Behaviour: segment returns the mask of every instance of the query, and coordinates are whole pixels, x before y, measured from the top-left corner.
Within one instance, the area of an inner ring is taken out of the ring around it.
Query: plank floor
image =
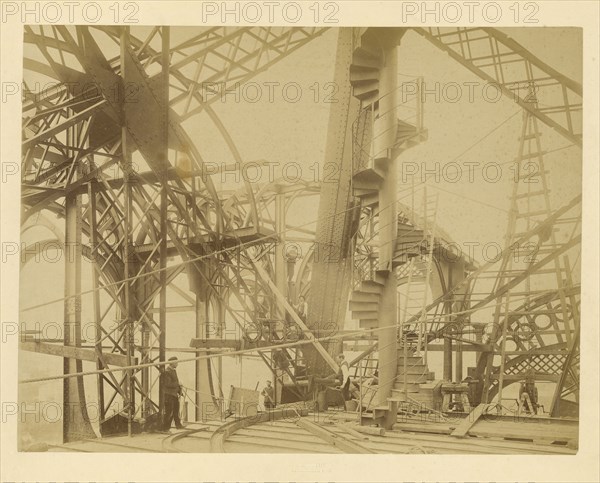
[[[384,436],[359,435],[343,428],[342,423],[354,424],[357,419],[356,413],[330,411],[325,413],[311,414],[305,418],[330,432],[333,437],[349,441],[364,448],[366,452],[390,454],[434,453],[439,454],[489,454],[560,455],[577,454],[578,421],[540,418],[515,421],[508,418],[477,421],[463,439],[449,435],[461,423],[460,419],[447,420],[433,419],[420,414],[410,417],[400,417],[393,430],[387,431]],[[205,453],[210,452],[210,438],[214,431],[222,425],[224,421],[208,421],[199,423],[188,423],[184,431],[201,430],[173,440],[172,436],[182,434],[177,430],[172,430],[171,437],[161,433],[145,433],[132,436],[117,436],[50,446],[47,451],[94,452],[106,453],[125,452],[166,452]],[[299,427],[293,419],[260,423],[237,431],[226,439],[224,446],[226,453],[303,453],[342,454],[340,448],[305,429]]]

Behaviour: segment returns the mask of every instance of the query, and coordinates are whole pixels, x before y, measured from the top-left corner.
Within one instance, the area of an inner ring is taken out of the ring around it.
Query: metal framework
[[[226,319],[239,326],[238,339],[252,344],[277,379],[299,398],[310,397],[308,376],[338,369],[332,359],[341,345],[317,341],[327,323],[341,330],[352,279],[351,308],[363,329],[377,329],[379,364],[397,356],[397,287],[415,276],[414,256],[427,260],[426,287],[435,285],[434,300],[403,321],[401,335],[417,330],[423,351],[443,340],[445,352],[452,353],[452,340],[480,348],[477,372],[483,379],[479,392],[484,400],[521,376],[527,366],[558,382],[552,412],[558,415],[561,402],[578,393],[579,287],[571,282],[567,254],[580,244],[578,199],[553,212],[547,203],[546,184],[525,199],[546,195],[544,210],[529,209],[526,227],[516,229],[516,203],[525,195],[513,192],[513,215],[505,249],[497,263],[478,267],[464,257],[454,264],[443,265],[450,238],[398,201],[395,176],[388,176],[403,151],[426,140],[422,102],[398,103],[403,85],[396,85],[397,46],[407,29],[351,29],[339,31],[336,77],[342,100],[330,113],[326,159],[338,164],[343,181],[336,185],[274,183],[260,186],[246,182],[238,191],[217,191],[202,154],[202,141],[187,133],[187,121],[203,113],[209,117],[239,167],[245,162],[211,104],[325,32],[323,28],[207,28],[188,39],[175,39],[168,26],[135,30],[119,27],[25,26],[25,66],[27,83],[54,82],[51,89],[27,92],[23,98],[22,219],[23,232],[41,223],[52,229],[65,250],[73,250],[65,265],[65,337],[61,343],[23,342],[22,349],[62,356],[65,376],[82,372],[82,360],[96,362],[101,434],[135,428],[136,421],[150,419],[159,411],[158,371],[151,365],[165,361],[169,312],[188,311],[193,314],[196,354],[208,349],[210,339],[222,349]],[[549,67],[497,29],[414,29],[481,78],[498,83],[503,93],[515,99],[526,112],[519,159],[542,157],[538,120],[580,146],[581,86]],[[86,396],[81,376],[64,378],[65,403],[73,407],[74,417],[65,419],[65,442],[95,434],[85,411]],[[221,395],[213,383],[214,369],[209,359],[196,361],[196,387],[209,387],[208,394],[196,391],[197,418],[208,409],[219,412]],[[316,231],[291,224],[285,217],[290,206],[300,197],[320,195],[319,222]],[[92,264],[92,306],[95,340],[81,340],[82,291],[81,277],[84,258]],[[284,241],[295,241],[320,247],[339,247],[337,265],[311,249],[301,259],[287,258],[277,249]],[[496,303],[496,314],[488,342],[476,337],[476,312]],[[303,294],[311,298],[308,321],[300,321],[285,299]],[[554,266],[556,285],[530,288],[531,277],[545,273],[548,263]],[[535,257],[518,267],[510,262],[534,236]],[[382,370],[381,402],[390,395],[396,367]],[[311,344],[261,352],[260,347],[302,339]],[[167,290],[186,300],[185,306],[168,306]],[[571,234],[559,241],[553,236],[556,227]],[[50,218],[64,219],[64,231]],[[188,289],[178,284],[187,275]],[[108,417],[114,406],[121,412]],[[479,289],[491,280],[492,288]],[[429,278],[434,266],[438,276]]]

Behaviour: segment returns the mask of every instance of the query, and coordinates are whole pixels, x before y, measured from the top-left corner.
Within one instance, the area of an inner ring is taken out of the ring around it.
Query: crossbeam
[[[288,312],[294,321],[304,332],[306,338],[310,340],[315,348],[336,374],[339,369],[337,364],[320,342],[316,340],[308,326],[303,322],[273,282],[265,270],[252,260],[254,268],[261,279],[267,284],[282,307]]]
[[[478,28],[474,29],[456,28],[415,28],[414,30],[444,52],[475,74],[486,81],[499,87],[504,95],[512,99],[521,107],[578,146],[582,145],[581,119],[582,101],[582,86],[542,61],[517,42],[496,28]],[[537,102],[538,98],[543,98],[544,103],[553,105],[553,110],[549,111],[539,107]],[[528,93],[531,86],[536,90],[533,96]],[[486,55],[473,56],[472,52],[482,52]]]
[[[43,342],[33,341],[21,341],[18,348],[21,350],[66,358],[92,362],[97,362],[99,357],[95,350],[78,347],[68,346]],[[107,364],[122,367],[127,367],[127,355],[112,353],[101,353],[102,358]]]

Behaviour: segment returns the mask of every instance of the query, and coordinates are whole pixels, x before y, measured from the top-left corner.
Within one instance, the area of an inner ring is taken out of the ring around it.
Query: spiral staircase
[[[360,30],[355,37],[350,76],[354,96],[361,101],[361,110],[353,125],[353,192],[361,201],[361,205],[382,212],[380,191],[386,176],[396,176],[394,161],[402,152],[427,139],[427,132],[423,127],[423,107],[420,94],[422,80],[418,78],[397,85],[394,99],[399,99],[392,108],[398,116],[392,129],[395,134],[391,142],[385,131],[374,126],[387,113],[382,106],[386,105],[389,111],[390,103],[381,100],[392,93],[384,92],[380,82],[385,50],[392,44],[398,45],[404,32],[402,29],[369,28]],[[351,292],[349,306],[353,319],[358,321],[360,328],[375,331],[380,328],[382,293],[388,277],[394,276],[399,280],[414,270],[412,259],[430,258],[434,241],[432,229],[416,226],[401,214],[396,216],[396,229],[393,237],[390,269],[386,270],[379,266]],[[377,403],[366,415],[382,426],[392,426],[399,407],[409,403],[429,404],[432,400],[431,389],[420,388],[429,381],[430,374],[426,362],[412,340],[405,354],[403,345],[398,346],[396,376],[386,404]],[[416,298],[421,309],[427,292],[425,276],[420,280],[416,275],[410,284],[415,294],[416,286],[420,286],[421,296]],[[415,331],[417,323],[403,328],[405,332]],[[379,256],[380,247],[375,249],[375,256]],[[380,227],[385,220],[379,219]],[[429,214],[425,211],[425,221]],[[379,244],[386,242],[380,239]]]

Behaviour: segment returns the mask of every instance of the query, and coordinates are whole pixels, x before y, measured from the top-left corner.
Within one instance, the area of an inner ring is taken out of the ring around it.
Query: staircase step
[[[363,207],[372,207],[378,205],[379,201],[379,195],[378,191],[372,191],[365,193],[357,193],[355,190],[354,195],[360,198],[362,208]]]
[[[424,234],[421,230],[405,231],[398,230],[397,235],[397,246],[403,249],[412,248],[416,248],[427,239]]]
[[[357,320],[364,319],[378,319],[379,314],[377,310],[370,311],[366,310],[362,311],[352,311],[352,318]]]
[[[373,155],[374,162],[374,166],[382,170],[387,170],[390,165],[391,161],[395,158],[392,148],[383,149]]]
[[[352,186],[354,190],[363,190],[369,192],[369,193],[376,192],[379,190],[381,184],[381,180],[356,179],[353,179]]]
[[[416,126],[401,119],[397,119],[397,131],[405,133],[410,132],[416,132],[417,130]]]
[[[395,254],[394,256],[394,260],[393,260],[397,265],[398,266],[404,265],[409,262],[409,258],[406,253],[402,253],[400,254]],[[408,280],[408,275],[406,275],[401,278]],[[400,278],[399,281],[400,283]]]
[[[408,229],[404,227],[399,227],[397,233],[397,237],[400,242],[412,242],[417,243],[421,241],[426,239],[425,235],[422,230],[418,229]]]
[[[419,255],[422,253],[427,253],[426,249],[423,242],[423,238],[416,237],[405,237],[401,236],[396,239],[396,244],[394,247],[394,253],[400,255],[413,253]]]
[[[370,55],[363,55],[363,53],[359,51],[355,51],[352,56],[352,64],[351,68],[354,67],[362,67],[375,68],[379,69],[382,63],[380,57],[374,57]]]
[[[355,48],[354,52],[358,53],[363,56],[367,57],[368,56],[375,58],[381,58],[381,51],[378,47],[373,45],[365,39],[361,37],[356,48]]]
[[[419,384],[413,383],[407,383],[407,389],[408,393],[414,394],[419,392],[420,390]],[[404,385],[405,384],[396,382],[393,387],[392,389],[392,393],[395,394],[403,393],[404,391]]]
[[[414,375],[420,375],[425,374],[426,376],[429,372],[428,368],[424,365],[420,365],[412,366],[408,363],[406,373]],[[403,363],[400,359],[397,368],[398,366],[398,373],[399,375],[404,373],[403,364]]]
[[[411,364],[418,363],[422,363],[423,361],[423,357],[419,355],[413,355],[409,354],[408,357],[408,362]],[[400,345],[398,347],[398,357],[403,357],[404,346]],[[410,348],[410,343],[409,346]]]
[[[409,246],[401,247],[396,247],[394,251],[394,257],[401,257],[405,256],[409,259],[422,255],[426,251],[421,250],[418,246],[413,245]]]
[[[361,291],[370,293],[379,294],[380,294],[383,287],[382,284],[376,282],[371,280],[365,280],[367,281],[362,281],[360,287]]]
[[[353,86],[355,82],[359,82],[367,80],[374,81],[379,81],[380,77],[380,72],[379,68],[375,67],[362,66],[356,65],[350,65],[350,82]]]
[[[368,302],[379,303],[380,298],[379,294],[378,294],[356,290],[352,292],[351,297],[350,296],[351,301],[362,302]]]
[[[392,269],[396,269],[398,267],[406,264],[407,262],[407,260],[402,259],[395,257],[392,260]]]
[[[372,95],[378,95],[379,91],[379,82],[375,80],[371,80],[369,81],[362,81],[358,82],[353,85],[353,95],[358,98],[361,99],[367,98]]]
[[[384,178],[385,173],[377,168],[369,166],[355,173],[352,180],[353,188],[364,189],[378,189],[380,185]]]
[[[366,108],[370,106],[376,106],[378,105],[379,95],[379,91],[375,91],[371,96],[362,98],[361,101],[361,107]],[[377,113],[377,108],[374,108],[375,113]]]
[[[378,328],[379,324],[379,323],[378,319],[362,319],[360,320],[359,321],[359,327],[362,329],[373,329]]]
[[[370,100],[371,103],[374,98],[378,97],[379,89],[378,91],[379,82],[373,81],[363,85],[357,85],[353,86],[353,96],[363,101]]]
[[[427,373],[421,374],[398,374],[396,380],[398,383],[402,383],[406,380],[408,383],[412,383],[416,384],[428,382],[427,381],[428,371]]]
[[[377,312],[379,308],[379,302],[366,302],[362,301],[350,300],[349,307],[352,312],[359,311],[370,311]]]
[[[389,275],[389,271],[381,271],[383,272],[376,271],[374,277],[374,281],[382,285],[384,285],[386,282]]]
[[[361,198],[361,202],[364,206],[368,206],[372,202],[378,202],[378,190],[374,189],[353,188],[353,192],[354,196]]]
[[[392,397],[388,399],[390,399],[397,402],[402,403],[409,401],[410,399],[405,396],[404,392],[400,393],[399,391],[395,392],[394,391],[396,390],[392,390]]]

